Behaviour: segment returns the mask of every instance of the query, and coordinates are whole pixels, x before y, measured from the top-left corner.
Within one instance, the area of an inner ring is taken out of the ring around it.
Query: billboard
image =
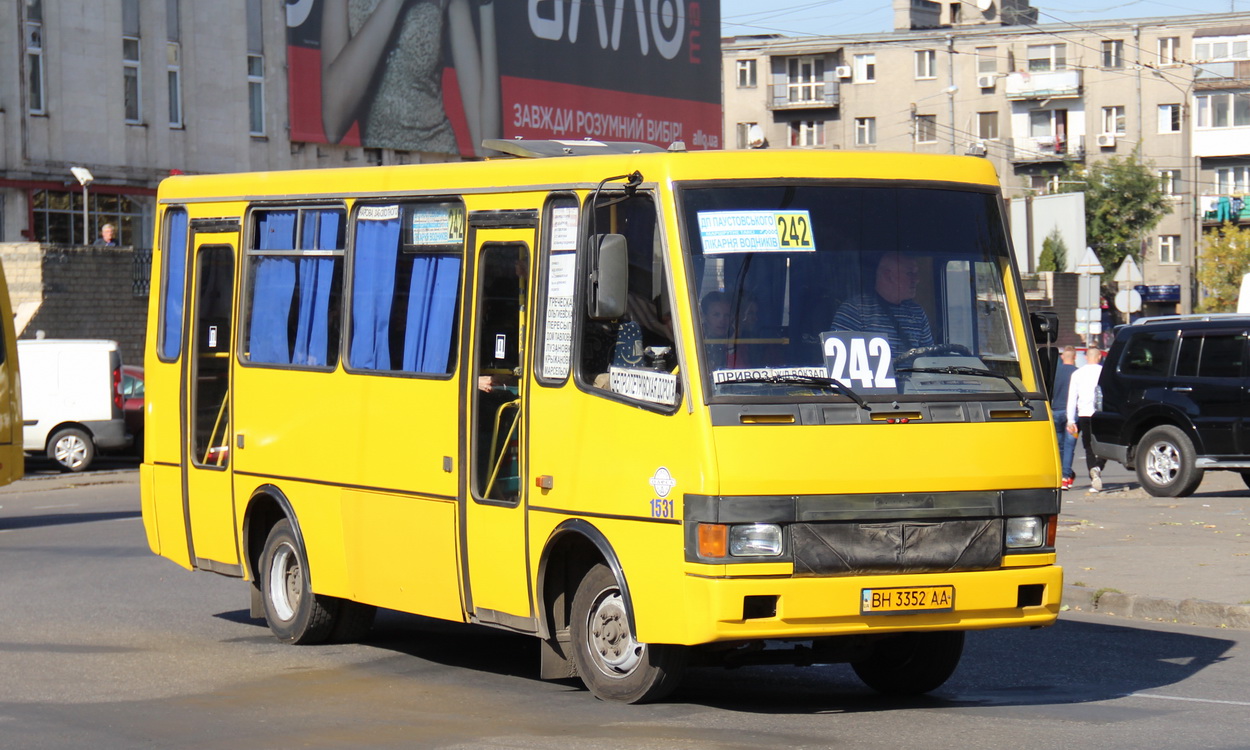
[[[721,148],[719,0],[286,0],[291,140],[296,141],[481,156],[480,141],[491,138],[646,141],[663,147],[682,139],[690,149]]]

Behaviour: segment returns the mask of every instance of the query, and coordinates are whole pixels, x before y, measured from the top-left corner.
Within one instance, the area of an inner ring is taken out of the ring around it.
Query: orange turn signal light
[[[722,558],[727,556],[728,526],[721,524],[701,524],[697,526],[698,542],[698,552],[701,557],[714,558]]]

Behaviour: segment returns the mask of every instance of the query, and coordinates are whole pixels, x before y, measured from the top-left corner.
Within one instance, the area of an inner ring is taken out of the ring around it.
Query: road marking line
[[[1209,703],[1242,706],[1250,706],[1250,702],[1225,700],[1207,699],[1172,696],[1144,693],[1137,692],[1128,695],[1131,697],[1139,697],[1188,702]]]
[[[32,510],[45,510],[63,508],[73,508],[80,507],[81,504],[77,503],[71,503],[69,504],[63,504],[39,506],[33,506]]]

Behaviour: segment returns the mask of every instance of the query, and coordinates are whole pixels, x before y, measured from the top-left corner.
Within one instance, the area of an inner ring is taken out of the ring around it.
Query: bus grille
[[[942,521],[917,521],[820,523],[798,523],[790,526],[795,576],[821,576],[968,571],[994,569],[1001,567],[1003,544],[1003,519],[959,519]]]

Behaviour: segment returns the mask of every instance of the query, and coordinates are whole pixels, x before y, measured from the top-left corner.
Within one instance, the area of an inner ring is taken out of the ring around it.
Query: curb
[[[1177,600],[1121,593],[1112,589],[1096,589],[1088,587],[1064,585],[1061,610],[1095,613],[1150,621],[1184,623],[1203,627],[1250,629],[1250,605],[1233,605],[1194,599]]]

